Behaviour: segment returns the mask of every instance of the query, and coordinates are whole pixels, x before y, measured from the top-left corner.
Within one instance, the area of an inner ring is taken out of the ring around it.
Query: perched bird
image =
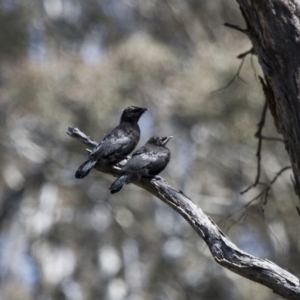
[[[122,188],[124,184],[128,184],[134,181],[140,180],[142,176],[143,177],[154,177],[164,170],[169,162],[171,157],[170,150],[165,146],[172,137],[173,136],[161,137],[154,136],[149,139],[146,144],[139,149],[134,153],[132,157],[122,168],[122,176],[115,180],[109,188],[112,194],[118,192]]]
[[[139,120],[142,115],[147,109],[145,108],[133,106],[129,106],[122,113],[119,125],[113,129],[110,133],[106,134],[103,139],[90,153],[87,161],[80,166],[75,174],[75,178],[83,178],[88,175],[91,169],[98,163],[104,165],[115,164],[121,161],[126,158],[126,156],[132,152],[138,143],[140,138],[140,129],[138,123]]]

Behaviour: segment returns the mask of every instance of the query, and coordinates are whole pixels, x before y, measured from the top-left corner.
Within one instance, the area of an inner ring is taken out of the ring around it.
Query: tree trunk
[[[269,108],[273,117],[277,129],[283,136],[286,148],[290,158],[294,175],[293,180],[295,191],[298,197],[300,197],[300,0],[272,0],[268,1],[254,0],[237,0],[245,20],[247,28],[244,32],[250,38],[264,74],[264,90],[268,103]]]

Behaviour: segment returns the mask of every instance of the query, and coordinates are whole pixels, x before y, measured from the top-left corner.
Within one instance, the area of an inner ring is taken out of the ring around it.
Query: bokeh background
[[[232,273],[215,263],[204,243],[181,217],[160,201],[134,185],[127,186],[113,197],[107,191],[113,177],[93,171],[84,180],[76,180],[73,174],[86,157],[85,145],[65,134],[68,126],[77,127],[98,141],[118,123],[122,110],[129,105],[146,106],[149,110],[140,120],[142,135],[139,147],[153,134],[175,136],[168,145],[173,155],[170,164],[162,174],[174,187],[182,190],[209,215],[240,248],[254,255],[271,260],[296,275],[300,276],[299,253],[299,217],[295,209],[297,202],[291,183],[291,171],[285,172],[272,188],[267,203],[260,199],[245,207],[265,186],[260,186],[243,195],[239,193],[254,181],[256,174],[256,154],[257,141],[254,137],[265,99],[257,75],[261,73],[256,56],[247,56],[239,77],[228,88],[213,92],[226,86],[235,75],[241,62],[235,56],[250,49],[251,45],[246,36],[221,25],[226,22],[244,26],[239,7],[234,0],[213,1],[205,0],[125,0],[0,0],[0,165],[0,300],[23,299],[66,299],[71,300],[94,299],[120,300],[219,299],[282,299],[268,289]],[[262,181],[269,183],[281,168],[290,165],[282,142],[264,141],[262,149]],[[268,114],[264,135],[277,136],[272,119]]]

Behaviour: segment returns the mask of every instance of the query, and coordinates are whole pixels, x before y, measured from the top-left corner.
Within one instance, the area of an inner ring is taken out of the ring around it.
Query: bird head
[[[160,140],[160,142],[162,146],[166,146],[166,144],[167,144],[169,140],[173,138],[173,136],[165,136],[167,137],[162,137]]]
[[[150,138],[147,143],[150,144],[156,145],[159,146],[166,146],[166,145],[171,138],[173,138],[173,136],[160,137],[158,136],[154,136]]]
[[[121,122],[133,122],[137,123],[144,112],[148,110],[147,108],[138,107],[134,106],[130,106],[125,109],[124,110],[121,117]]]

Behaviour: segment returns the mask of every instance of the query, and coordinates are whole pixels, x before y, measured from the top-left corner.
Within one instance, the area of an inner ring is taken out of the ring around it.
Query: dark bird
[[[105,135],[103,139],[90,153],[87,161],[82,164],[78,169],[75,174],[75,178],[83,178],[88,175],[91,169],[98,163],[103,164],[101,165],[115,164],[121,161],[126,158],[126,156],[132,152],[138,143],[140,138],[140,130],[138,122],[142,114],[148,109],[140,107],[130,106],[124,110],[121,116],[120,122],[118,126],[114,128],[111,132]]]
[[[139,149],[133,154],[131,159],[122,167],[122,176],[115,180],[109,188],[112,194],[118,192],[122,188],[124,184],[128,184],[134,181],[137,181],[141,179],[141,177],[154,177],[164,170],[169,162],[171,157],[170,150],[165,146],[172,137],[173,136],[161,137],[154,136],[149,139],[146,144]]]

